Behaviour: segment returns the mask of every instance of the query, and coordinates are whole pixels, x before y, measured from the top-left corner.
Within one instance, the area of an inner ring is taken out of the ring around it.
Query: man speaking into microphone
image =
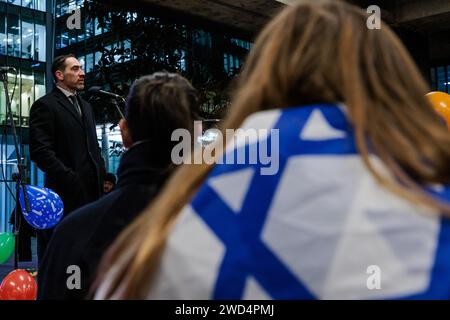
[[[56,57],[52,65],[52,73],[56,86],[51,92],[36,101],[32,106],[30,112],[30,157],[45,174],[45,186],[55,191],[62,198],[64,205],[64,217],[72,211],[90,202],[97,200],[102,195],[103,178],[106,171],[97,140],[95,121],[91,105],[80,97],[76,92],[84,89],[84,80],[85,76],[80,63],[72,54]],[[51,230],[38,230],[38,259],[40,264],[44,256],[46,247],[52,233]]]

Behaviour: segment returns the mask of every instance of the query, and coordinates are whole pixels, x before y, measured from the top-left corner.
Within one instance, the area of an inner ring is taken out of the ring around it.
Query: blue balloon
[[[51,190],[51,189],[28,185],[26,185],[27,194],[30,206],[30,211],[26,211],[23,193],[23,188],[20,189],[19,198],[20,203],[23,215],[26,221],[32,226],[37,229],[48,229],[54,227],[62,218],[64,210],[64,206],[62,201],[58,194]]]

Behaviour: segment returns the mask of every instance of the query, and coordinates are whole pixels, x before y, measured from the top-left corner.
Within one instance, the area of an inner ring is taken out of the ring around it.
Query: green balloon
[[[15,238],[13,234],[11,233],[0,233],[0,264],[6,262],[10,257],[14,251],[15,243]]]

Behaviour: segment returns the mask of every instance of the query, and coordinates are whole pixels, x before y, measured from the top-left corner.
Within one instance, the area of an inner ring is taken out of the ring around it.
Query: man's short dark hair
[[[55,76],[56,71],[64,71],[66,64],[67,63],[65,63],[68,58],[75,58],[75,55],[73,54],[69,54],[65,55],[61,55],[55,58],[52,64],[51,72],[55,82],[57,81],[56,74]]]
[[[116,184],[116,176],[112,173],[107,173],[104,179],[104,181],[108,181],[114,183],[112,184]]]

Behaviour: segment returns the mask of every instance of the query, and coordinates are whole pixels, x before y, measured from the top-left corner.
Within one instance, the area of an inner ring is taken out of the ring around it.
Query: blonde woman
[[[364,11],[340,1],[300,1],[276,16],[260,34],[239,78],[238,90],[222,128],[265,129],[257,141],[253,140],[244,146],[236,146],[250,151],[253,144],[268,143],[267,148],[274,151],[272,160],[278,160],[278,171],[263,175],[263,163],[184,165],[176,172],[160,195],[116,241],[104,258],[96,298],[103,299],[276,299],[450,298],[450,233],[448,220],[450,192],[446,185],[450,178],[450,135],[425,98],[428,88],[406,50],[388,26],[383,24],[381,30],[369,30],[366,26],[367,15]],[[233,148],[228,140],[228,153]]]

